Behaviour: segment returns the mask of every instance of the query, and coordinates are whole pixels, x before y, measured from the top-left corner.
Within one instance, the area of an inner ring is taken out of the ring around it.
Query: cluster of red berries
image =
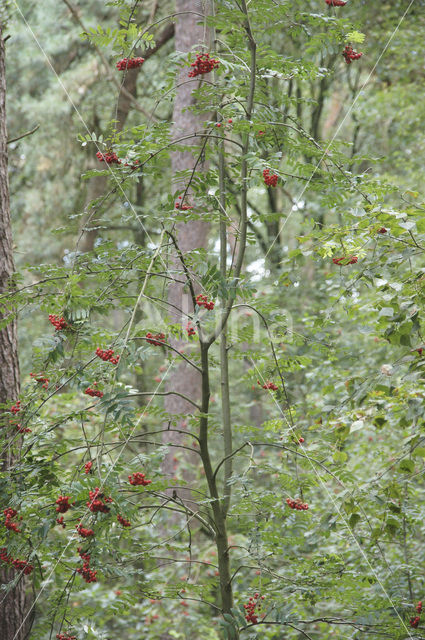
[[[42,386],[43,388],[47,389],[49,384],[49,378],[43,376],[43,374],[38,374],[30,373],[30,375],[34,380],[38,382],[43,383]]]
[[[346,2],[345,0],[325,0],[327,5],[336,7],[345,6]]]
[[[347,45],[344,50],[342,54],[347,64],[351,64],[352,60],[357,60],[361,58],[363,54],[362,52],[356,52],[351,46]]]
[[[263,170],[263,176],[266,186],[276,187],[277,186],[278,176],[275,174],[271,174],[269,169],[268,168]]]
[[[388,229],[384,227],[382,227],[378,229],[377,233],[382,234],[386,234],[388,231]]]
[[[68,328],[68,324],[65,319],[61,316],[56,315],[52,314],[49,314],[48,318],[52,325],[55,327],[56,331],[64,330]]]
[[[332,259],[333,263],[342,266],[358,263],[358,257],[356,256],[346,257],[344,256],[339,258],[334,258]]]
[[[96,350],[96,355],[104,361],[108,361],[112,363],[113,364],[118,364],[120,358],[119,354],[114,357],[114,351],[111,349],[106,350],[102,350],[98,347]]]
[[[208,310],[213,310],[215,305],[216,304],[212,301],[208,301],[207,296],[203,295],[204,294],[200,294],[196,296],[196,304],[203,307]]]
[[[286,498],[286,502],[291,509],[300,510],[308,510],[309,506],[307,503],[303,503],[300,499],[294,500],[290,498]]]
[[[277,389],[278,391],[278,386],[274,383],[270,381],[268,381],[265,383],[261,385],[261,381],[257,380],[257,384],[261,386],[263,389],[276,391]]]
[[[297,442],[297,444],[303,444],[305,441],[306,440],[302,437],[300,437]]]
[[[103,392],[99,390],[89,386],[86,390],[85,388],[84,394],[88,395],[92,397],[97,397],[102,398],[104,394]],[[94,382],[93,385],[95,387],[97,384],[97,382]]]
[[[218,68],[220,63],[219,60],[210,57],[209,53],[201,53],[197,55],[195,61],[191,64],[192,70],[188,73],[188,77],[194,77],[208,73],[213,70]]]
[[[93,570],[90,567],[90,558],[91,558],[90,554],[82,552],[80,548],[78,548],[78,552],[83,561],[83,566],[78,568],[76,570],[83,578],[87,583],[97,582],[96,574],[98,572]]]
[[[104,513],[108,513],[110,510],[106,503],[111,503],[113,498],[107,497],[106,498],[97,486],[93,491],[90,489],[89,494],[90,500],[86,504],[89,509],[94,513],[100,512]]]
[[[95,535],[94,530],[90,528],[86,528],[80,523],[76,526],[77,532],[81,537],[86,538],[90,537]]]
[[[220,128],[221,126],[222,128],[223,122],[217,122],[216,125],[216,127]],[[227,122],[230,125],[232,125],[233,121],[232,119],[228,119]],[[232,127],[228,127],[229,129]],[[226,125],[225,128],[227,128]]]
[[[32,431],[30,428],[22,426],[21,425],[20,423],[10,423],[13,424],[15,426],[16,430],[20,433],[31,433]]]
[[[70,496],[64,496],[60,495],[57,499],[56,502],[57,506],[55,511],[61,513],[65,513],[72,507],[70,506],[75,505],[75,500],[72,504],[69,504]]]
[[[186,327],[187,334],[189,337],[197,334],[194,327],[189,324]]]
[[[19,401],[17,401],[16,404],[11,407],[10,412],[15,415],[21,410],[21,406],[20,408],[21,402]]]
[[[92,465],[93,467],[93,462],[91,461],[87,461],[89,462],[85,463],[84,468],[85,469],[84,473],[87,474],[91,473]]]
[[[126,162],[125,161],[124,166],[128,167],[132,167],[130,168],[134,169],[138,168],[138,165],[140,165],[140,161],[139,160],[135,160],[134,163],[130,163]]]
[[[119,514],[118,513],[117,518],[118,522],[124,527],[129,527],[131,526],[131,522]]]
[[[258,593],[254,593],[254,597],[250,597],[248,603],[243,605],[243,606],[246,611],[245,619],[249,622],[253,624],[258,624],[258,615],[261,610],[262,606],[261,602],[258,602],[259,597],[260,597]],[[261,596],[261,600],[264,600],[265,596]]]
[[[59,640],[77,640],[76,636],[72,636],[68,634],[63,633],[59,633],[57,634],[56,635],[56,639]]]
[[[12,423],[10,424],[14,425],[18,433],[31,433],[32,431],[30,428],[22,426],[20,423]]]
[[[185,204],[180,203],[182,202],[176,202],[175,205],[175,209],[179,209],[184,211],[193,209],[195,207]],[[178,198],[180,201],[182,198],[181,194]]]
[[[7,554],[7,548],[0,548],[0,560],[5,563],[13,565],[17,569],[24,572],[25,575],[29,575],[33,570],[34,566],[23,560],[15,559],[10,555]]]
[[[415,609],[416,611],[419,615],[411,617],[409,622],[411,627],[416,628],[417,628],[420,622],[420,615],[422,612],[422,601],[419,601],[416,606]]]
[[[164,344],[165,338],[165,334],[161,333],[153,334],[149,332],[146,335],[147,342],[156,346],[160,346]]]
[[[121,160],[119,160],[115,152],[110,151],[103,154],[102,152],[98,151],[96,155],[100,162],[104,162],[108,164],[121,164]]]
[[[56,518],[56,523],[64,528],[66,527],[66,525],[64,521],[64,517],[63,516]]]
[[[123,70],[140,67],[145,62],[144,58],[140,57],[137,57],[133,58],[124,58],[117,62],[116,66],[118,70]]]
[[[11,530],[17,533],[20,533],[21,531],[18,526],[17,522],[13,520],[17,515],[17,511],[15,509],[8,507],[10,508],[6,508],[3,512],[5,516],[5,520],[4,525],[7,529]],[[20,518],[22,521],[22,516]]]
[[[128,476],[129,481],[131,485],[136,486],[146,486],[152,482],[153,481],[145,479],[145,474],[144,474],[140,472],[136,472],[131,475]]]

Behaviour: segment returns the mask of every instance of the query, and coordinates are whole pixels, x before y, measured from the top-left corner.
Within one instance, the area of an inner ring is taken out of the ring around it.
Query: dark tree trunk
[[[7,146],[6,108],[5,56],[5,49],[3,37],[3,27],[0,23],[0,296],[10,290],[14,269],[10,215]],[[0,332],[0,403],[9,404],[18,399],[20,390],[19,367],[17,348],[17,326],[16,319],[11,317],[10,321]],[[23,577],[16,586],[6,595],[4,591],[0,591],[0,640],[24,640],[28,630],[28,624],[24,621],[26,612],[25,583]],[[7,446],[6,442],[9,432],[8,420],[3,412],[0,422],[0,426],[3,437],[1,464],[2,469],[7,472],[12,466],[17,456],[13,446]],[[0,567],[0,584],[8,584],[16,575],[15,571]],[[2,322],[11,312],[7,307],[0,305],[0,318]],[[8,505],[3,505],[4,497],[0,506],[2,510]]]

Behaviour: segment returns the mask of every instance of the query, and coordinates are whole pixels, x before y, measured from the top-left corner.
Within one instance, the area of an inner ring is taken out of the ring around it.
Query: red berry
[[[210,57],[209,53],[201,53],[196,55],[195,62],[191,64],[192,70],[188,73],[188,77],[195,77],[199,75],[203,75],[212,71],[213,70],[218,68],[220,64],[219,60],[211,58]]]
[[[276,187],[277,185],[278,177],[276,174],[272,174],[270,173],[270,169],[264,169],[263,172],[263,176],[266,186]]]
[[[351,64],[352,61],[360,59],[362,57],[363,53],[354,51],[351,46],[347,45],[344,50],[342,54],[347,64]]]
[[[153,481],[145,479],[145,474],[144,474],[140,472],[136,472],[131,475],[128,476],[129,481],[131,485],[136,486],[146,486],[152,482]]]
[[[158,346],[164,345],[165,337],[164,333],[151,334],[149,331],[146,335],[146,341],[151,344]]]
[[[124,70],[139,67],[144,63],[145,59],[140,57],[137,57],[133,58],[124,58],[117,62],[116,67],[120,70]]]
[[[216,304],[212,301],[208,301],[207,296],[202,294],[199,294],[196,298],[196,304],[203,307],[208,310],[213,310],[215,305]]]

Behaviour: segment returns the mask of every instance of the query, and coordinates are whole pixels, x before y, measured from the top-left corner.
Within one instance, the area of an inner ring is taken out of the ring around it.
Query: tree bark
[[[11,289],[14,268],[10,212],[7,147],[6,104],[5,51],[3,35],[3,26],[0,22],[0,295]],[[18,399],[20,390],[19,363],[17,349],[17,323],[12,311],[2,304],[0,310],[0,318],[2,322],[10,315],[10,320],[4,328],[0,330],[0,403],[10,404]],[[0,591],[0,640],[24,640],[28,630],[28,624],[24,621],[27,608],[25,593],[25,581],[23,577],[7,595],[4,591]],[[7,472],[12,466],[17,456],[13,445],[7,446],[6,441],[10,436],[9,421],[4,413],[0,421],[0,426],[3,437],[1,464],[2,470]],[[15,570],[0,567],[0,584],[7,584],[16,576]],[[1,510],[7,506],[2,504]]]
[[[188,109],[195,104],[193,92],[199,84],[199,78],[188,79],[188,70],[185,66],[177,79],[177,90],[174,104],[172,138],[177,139],[200,130],[204,121],[210,117],[206,114],[198,114]],[[198,44],[202,50],[205,39],[205,28],[200,15],[205,13],[202,0],[176,0],[176,12],[186,12],[178,16],[175,27],[175,50],[185,54],[195,49]],[[183,361],[170,372],[167,389],[185,395],[195,401],[199,400],[201,393],[201,377],[199,372]],[[199,160],[201,149],[197,140],[186,139],[185,144],[194,146],[194,151],[174,151],[171,156],[173,180],[173,190],[186,189],[188,181],[181,180],[176,174],[181,171],[196,169],[197,173],[204,171],[206,166],[203,160]],[[188,222],[178,222],[176,226],[176,236],[179,248],[183,255],[196,248],[205,248],[207,244],[209,225],[201,219]],[[168,292],[170,322],[183,325],[183,332],[187,324],[187,320],[184,314],[193,311],[192,303],[182,284],[172,283]],[[193,406],[178,396],[171,395],[166,397],[165,410],[171,415],[181,414],[186,415],[193,413]],[[163,470],[168,475],[174,475],[173,453],[172,449],[164,462]],[[188,440],[184,436],[168,432],[165,436],[165,442],[179,444]],[[181,271],[182,266],[176,256],[171,268]],[[188,343],[176,341],[172,344],[178,349],[184,348]],[[180,422],[179,428],[185,429],[187,420]],[[191,473],[186,471],[184,475],[188,481]],[[180,498],[189,498],[180,492]],[[195,462],[193,455],[190,462]],[[191,191],[189,187],[189,199]]]

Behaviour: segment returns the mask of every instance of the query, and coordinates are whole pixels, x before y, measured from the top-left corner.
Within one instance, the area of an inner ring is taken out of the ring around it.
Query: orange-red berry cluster
[[[303,503],[300,499],[295,500],[287,497],[286,502],[291,509],[300,510],[308,510],[309,506],[307,503]]]
[[[261,385],[261,381],[257,380],[257,384],[261,386],[263,389],[276,391],[277,389],[278,391],[278,386],[274,383],[270,381],[268,381]]]
[[[76,636],[72,636],[68,634],[63,633],[59,633],[57,634],[56,635],[56,639],[59,640],[77,640]]]
[[[10,412],[15,415],[21,410],[21,402],[19,401],[17,401],[16,404],[11,407]]]
[[[347,257],[343,256],[338,258],[333,258],[333,263],[342,266],[358,263],[358,257],[356,256]]]
[[[152,482],[151,480],[147,480],[144,473],[138,472],[136,472],[131,475],[128,476],[129,481],[131,485],[138,486],[138,485],[145,486],[146,486]]]
[[[64,521],[64,517],[63,516],[56,518],[56,523],[64,528],[66,527],[66,525]]]
[[[388,231],[388,229],[384,227],[382,227],[378,229],[377,233],[382,234],[386,234]]]
[[[131,522],[119,514],[118,513],[117,518],[118,522],[124,527],[129,527],[131,526]]]
[[[84,473],[87,474],[91,473],[92,465],[93,467],[93,463],[92,461],[88,461],[84,466]]]
[[[177,201],[175,204],[175,209],[179,209],[184,211],[193,209],[195,207],[186,204],[182,204],[182,203]],[[178,198],[180,201],[182,198],[181,194]]]
[[[22,426],[20,423],[10,423],[15,426],[16,430],[20,433],[31,433],[32,431],[30,428]]]
[[[112,363],[113,364],[118,364],[120,357],[119,355],[114,356],[114,351],[111,349],[103,350],[98,347],[96,350],[96,355],[104,361],[108,361]]]
[[[121,164],[121,160],[117,157],[116,153],[111,151],[107,152],[104,155],[102,152],[98,151],[96,155],[100,162],[104,162],[108,164]]]
[[[18,524],[14,519],[17,515],[17,511],[15,509],[8,507],[10,508],[6,508],[3,512],[5,516],[5,520],[4,525],[8,530],[11,530],[17,533],[21,533],[21,529],[19,529]],[[19,518],[22,520],[22,517]]]
[[[97,576],[96,578],[97,571],[91,569],[90,564],[90,558],[91,558],[90,554],[82,552],[83,551],[78,547],[78,552],[80,556],[83,561],[83,566],[78,568],[76,570],[83,578],[87,583],[97,582]]]
[[[196,296],[196,304],[203,307],[208,310],[213,310],[215,305],[216,304],[212,301],[208,301],[207,296],[203,295],[204,294],[200,294]]]
[[[187,334],[189,337],[195,335],[196,333],[195,328],[189,324],[186,327]]]
[[[106,498],[97,486],[93,491],[90,489],[89,494],[90,500],[86,504],[89,509],[94,513],[100,512],[104,513],[108,513],[110,510],[106,503],[111,503],[113,498],[107,497]]]
[[[90,528],[86,528],[80,523],[76,525],[77,532],[81,537],[86,538],[90,537],[95,535],[95,534],[94,530]]]
[[[218,68],[220,63],[218,59],[211,58],[209,53],[201,53],[197,55],[195,61],[191,64],[192,70],[188,73],[188,77],[194,77],[205,74],[210,72],[214,69]]]
[[[327,5],[337,7],[345,6],[346,2],[345,0],[325,0]]]
[[[30,428],[22,426],[21,425],[20,423],[10,423],[13,424],[15,426],[16,430],[20,433],[31,433],[32,431]]]
[[[66,513],[71,507],[72,505],[76,505],[74,501],[71,506],[71,504],[69,504],[70,496],[64,496],[60,495],[57,499],[56,502],[57,506],[56,508],[56,512],[62,513]]]
[[[68,328],[68,324],[65,319],[61,316],[56,315],[52,314],[49,314],[48,318],[52,325],[55,327],[56,331],[64,330],[64,329]]]
[[[277,186],[278,176],[275,174],[271,174],[269,169],[268,168],[263,170],[263,176],[266,186],[276,187]]]
[[[29,575],[33,571],[33,567],[34,566],[23,560],[15,559],[10,555],[7,554],[7,548],[0,548],[0,560],[5,563],[13,565],[18,571],[23,571],[25,575]]]
[[[422,601],[419,601],[416,606],[415,609],[418,615],[416,616],[411,617],[409,622],[411,627],[416,628],[417,628],[420,622],[420,615],[422,612]]]
[[[361,58],[363,54],[362,52],[357,52],[349,45],[347,45],[344,50],[342,54],[347,64],[351,64],[352,60],[357,60]]]
[[[30,375],[34,380],[38,382],[43,383],[42,386],[43,388],[47,389],[49,384],[49,378],[43,376],[43,374],[35,374],[31,372]]]
[[[122,70],[140,67],[144,62],[144,58],[140,57],[136,57],[134,58],[124,58],[118,61],[116,65],[116,66],[118,70]]]
[[[246,611],[245,617],[247,621],[253,624],[258,624],[258,615],[261,610],[262,606],[261,600],[259,603],[259,598],[264,601],[265,596],[260,597],[258,593],[254,593],[254,597],[250,597],[248,603],[243,605],[243,606]]]
[[[164,344],[165,338],[165,334],[161,333],[153,334],[149,332],[146,335],[147,342],[156,346],[160,346]]]
[[[88,395],[92,397],[97,397],[102,398],[104,394],[103,392],[99,390],[94,388],[97,384],[97,382],[93,382],[93,387],[88,386],[86,390],[85,388],[84,394]]]

